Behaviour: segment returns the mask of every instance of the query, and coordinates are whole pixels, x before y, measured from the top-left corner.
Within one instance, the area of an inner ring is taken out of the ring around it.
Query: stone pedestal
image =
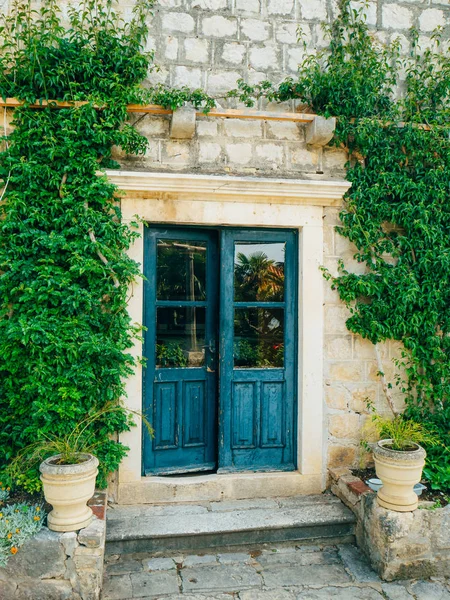
[[[355,477],[346,469],[330,470],[332,491],[354,512],[357,518],[356,535],[358,545],[370,560],[372,566],[384,580],[389,581],[413,578],[417,579],[435,576],[447,577],[450,572],[450,505],[443,508],[434,508],[432,502],[419,502],[419,508],[411,512],[395,512],[381,507],[376,500],[376,495],[359,478]]]
[[[10,558],[6,567],[0,569],[0,600],[28,600],[32,599],[59,600],[99,600],[102,586],[106,525],[105,517],[106,495],[101,493],[94,496],[90,503],[94,516],[89,526],[77,532],[60,533],[52,531],[45,527],[34,537],[30,539],[19,549],[18,553]]]

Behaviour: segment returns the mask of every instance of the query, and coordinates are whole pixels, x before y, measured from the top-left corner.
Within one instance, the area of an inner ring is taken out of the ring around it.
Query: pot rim
[[[98,459],[93,455],[89,453],[84,453],[80,452],[75,454],[86,458],[83,462],[72,464],[55,464],[54,461],[59,458],[62,454],[53,455],[49,457],[41,463],[39,469],[41,473],[50,475],[67,474],[71,473],[76,474],[88,472],[98,467],[99,463]]]
[[[382,457],[398,462],[411,462],[423,460],[426,456],[426,452],[424,448],[415,442],[410,442],[414,449],[404,450],[395,450],[389,447],[389,444],[392,443],[392,439],[385,439],[377,442],[373,449],[374,459]]]
[[[377,442],[377,445],[390,452],[393,452],[401,454],[409,452],[416,452],[424,449],[417,443],[412,441],[407,442],[413,447],[413,448],[402,450],[396,450],[392,448],[391,448],[387,445],[393,441],[390,437],[390,439],[384,439]]]

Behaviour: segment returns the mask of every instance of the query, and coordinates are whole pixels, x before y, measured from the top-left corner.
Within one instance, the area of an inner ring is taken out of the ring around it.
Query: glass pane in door
[[[284,298],[285,258],[285,243],[268,243],[236,242],[234,256],[234,274],[235,302],[282,302]]]
[[[260,308],[236,308],[234,322],[234,367],[247,368],[282,368],[284,363],[284,309]]]
[[[203,241],[195,241],[179,239],[157,239],[157,300],[182,301],[201,301],[206,299],[206,259],[207,243]]]
[[[158,307],[156,323],[156,368],[197,367],[203,366],[205,361],[205,307]]]

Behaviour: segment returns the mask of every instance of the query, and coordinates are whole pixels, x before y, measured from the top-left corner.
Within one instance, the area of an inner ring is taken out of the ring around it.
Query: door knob
[[[204,345],[201,347],[207,350],[212,354],[216,353],[215,352],[215,342],[213,341],[209,341],[211,342],[207,345]]]

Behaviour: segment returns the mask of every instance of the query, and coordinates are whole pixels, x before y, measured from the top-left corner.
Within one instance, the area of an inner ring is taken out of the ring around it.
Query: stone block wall
[[[162,67],[160,71],[151,75],[151,80],[177,86],[202,87],[215,96],[221,96],[241,78],[253,84],[265,79],[278,81],[289,75],[295,75],[299,63],[306,56],[302,45],[297,42],[297,31],[300,26],[309,53],[327,45],[321,25],[323,21],[331,22],[337,11],[337,2],[333,0],[160,0],[155,9],[148,46],[156,51],[156,62]],[[399,36],[404,53],[409,51],[408,31],[413,25],[421,32],[420,43],[423,48],[430,42],[430,34],[437,25],[448,26],[450,17],[448,1],[426,0],[378,0],[369,2],[366,12],[368,23],[376,30],[380,41],[389,41]],[[132,2],[121,1],[124,15],[130,14]],[[354,7],[363,5],[355,1]]]
[[[328,45],[320,23],[331,22],[337,13],[337,0],[158,0],[151,20],[148,49],[154,49],[156,62],[161,68],[149,74],[148,82],[205,89],[223,105],[237,106],[234,100],[228,102],[222,97],[241,77],[252,84],[267,79],[277,82],[288,76],[294,76],[305,54],[304,46],[296,40],[299,27],[310,54]],[[231,120],[202,117],[197,119],[196,134],[192,140],[169,139],[169,117],[132,116],[137,129],[149,138],[150,144],[146,157],[129,157],[117,150],[115,156],[125,169],[223,174],[308,179],[345,179],[345,153],[335,148],[325,148],[322,165],[318,150],[305,144],[305,127],[291,122]],[[378,369],[373,346],[348,332],[345,325],[347,311],[325,280],[325,372],[324,391],[327,407],[326,423],[329,433],[327,449],[329,466],[358,465],[360,427],[368,417],[366,401],[370,400],[382,412],[389,410],[377,375]],[[450,31],[450,5],[448,0],[370,0],[366,9],[368,22],[380,42],[399,38],[405,55],[410,49],[409,28],[413,25],[420,30],[419,43],[423,49],[430,43],[431,33],[437,25],[443,26],[447,37]],[[348,269],[358,271],[362,267],[353,260],[353,247],[334,230],[338,222],[339,208],[327,208],[324,212],[324,264],[335,274],[338,259],[343,258]],[[392,382],[394,374],[393,358],[399,350],[397,343],[386,343],[380,349],[387,379]],[[268,110],[305,110],[292,101],[286,105],[258,105]],[[119,0],[119,7],[126,19],[131,15],[133,1]],[[70,3],[65,0],[59,4],[64,12]],[[3,12],[9,8],[7,0],[0,8]]]
[[[95,516],[87,527],[77,532],[57,533],[45,527],[34,537],[26,541],[16,554],[10,558],[5,568],[0,568],[0,600],[99,600],[103,582],[103,570],[106,530],[106,494],[100,491],[88,502]]]
[[[79,532],[57,533],[44,528],[34,537],[27,541],[9,561],[5,568],[0,568],[0,600],[99,600],[102,584],[106,521],[95,519],[90,525]]]
[[[389,581],[401,579],[417,579],[435,576],[446,577],[450,571],[450,504],[443,508],[434,508],[432,502],[419,502],[419,509],[404,513],[388,510],[378,505],[375,494],[358,478],[351,475],[349,470],[341,469],[331,469],[331,489],[354,513],[357,519],[356,536],[358,544],[382,579]]]
[[[392,415],[378,373],[379,369],[374,346],[371,342],[351,333],[346,326],[346,321],[351,315],[340,300],[337,291],[332,290],[329,282],[325,282],[324,372],[324,392],[327,409],[328,441],[328,466],[332,468],[344,466],[365,466],[366,461],[373,459],[360,447],[361,429],[370,417],[369,402],[375,407],[378,413]],[[341,258],[349,272],[362,273],[366,266],[357,262],[353,257],[357,248],[335,230],[339,223],[340,208],[329,207],[324,209],[324,266],[334,275],[338,275],[338,262]],[[394,403],[400,411],[403,406],[403,396],[395,387],[395,375],[399,372],[392,359],[400,357],[400,345],[397,341],[389,340],[378,345],[386,380],[394,385],[391,393]]]
[[[155,50],[155,58],[160,70],[149,75],[150,82],[205,89],[214,96],[221,97],[229,89],[235,87],[238,79],[242,78],[251,83],[256,83],[266,79],[278,81],[289,75],[295,75],[299,63],[305,56],[304,46],[297,41],[299,26],[309,54],[327,45],[321,22],[332,22],[337,12],[337,0],[158,0],[150,26],[151,31],[146,48]],[[450,12],[448,0],[369,0],[366,12],[367,20],[382,43],[399,37],[404,54],[409,51],[409,29],[413,26],[419,30],[421,47],[428,46],[433,29],[439,25],[449,27]],[[125,18],[130,18],[134,0],[119,0],[119,7]],[[59,3],[64,12],[70,4],[68,0]],[[10,0],[6,0],[0,10],[7,10]],[[355,0],[354,7],[360,7],[363,3]]]
[[[305,144],[305,125],[293,122],[270,121],[200,117],[197,119],[195,136],[190,140],[169,139],[170,117],[158,117],[150,115],[141,115],[132,119],[136,122],[136,129],[149,139],[149,149],[144,157],[126,156],[118,148],[114,155],[125,169],[187,172],[202,173],[310,179],[343,179],[345,175],[344,165],[347,159],[345,151],[333,148],[326,148],[321,162],[318,149]],[[320,169],[324,174],[317,174]]]

